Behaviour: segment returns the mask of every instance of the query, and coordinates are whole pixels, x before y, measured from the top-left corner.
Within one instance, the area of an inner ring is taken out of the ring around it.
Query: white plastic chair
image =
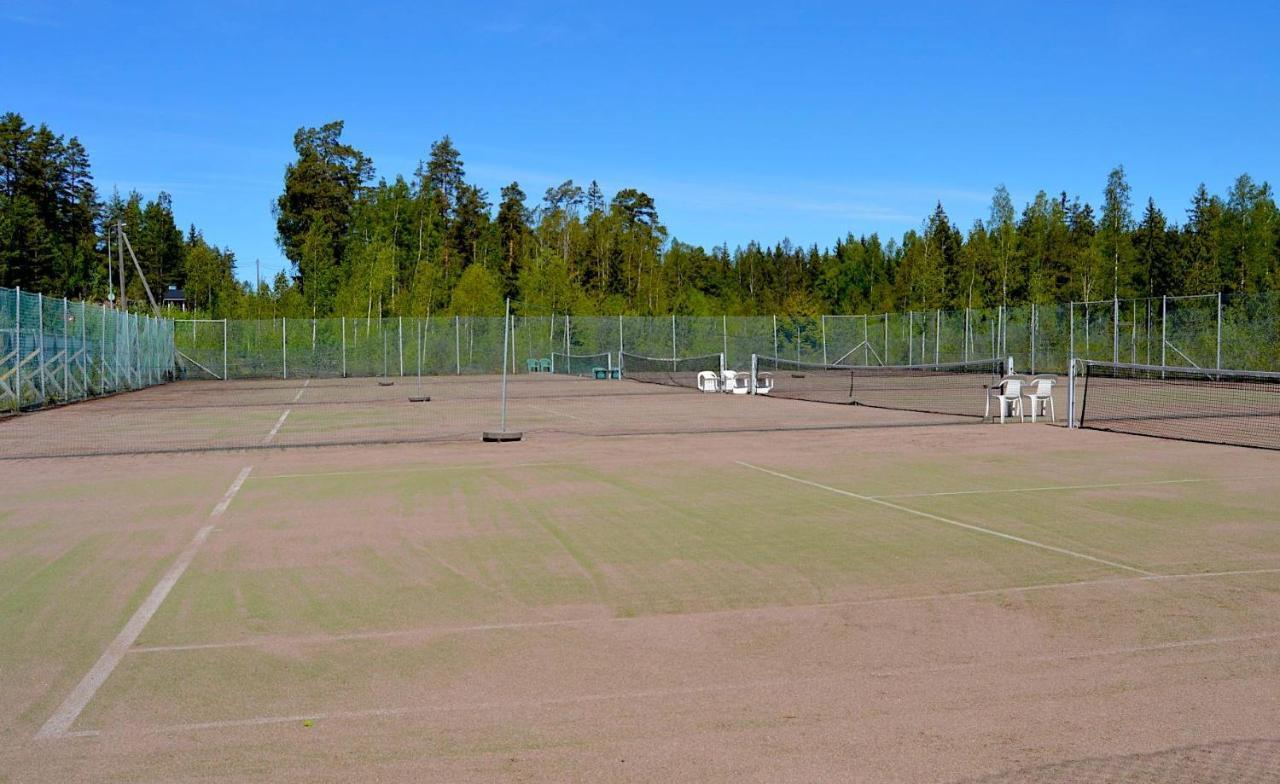
[[[755,394],[760,395],[766,395],[770,393],[773,387],[773,374],[768,372],[764,372],[757,375]]]
[[[697,386],[700,392],[720,392],[720,381],[718,375],[713,371],[702,371],[697,374]]]
[[[748,394],[750,391],[750,379],[748,373],[741,373],[731,370],[723,370],[723,391],[733,394]]]
[[[1022,396],[1030,402],[1031,418],[1034,424],[1037,420],[1037,414],[1044,414],[1047,409],[1052,421],[1056,422],[1052,392],[1055,380],[1051,378],[1035,378],[1030,383],[1030,391],[1023,392]]]
[[[1025,421],[1022,403],[1022,379],[1016,378],[1005,378],[998,385],[991,388],[987,398],[984,418],[990,416],[990,403],[994,400],[998,402],[1000,423],[1004,423],[1007,415],[1011,417],[1016,413],[1021,421]]]

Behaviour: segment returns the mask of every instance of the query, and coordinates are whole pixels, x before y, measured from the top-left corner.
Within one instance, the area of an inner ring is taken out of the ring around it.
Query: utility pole
[[[120,294],[121,310],[127,312],[128,308],[128,304],[125,280],[125,276],[123,238],[123,223],[118,220],[116,226],[117,232],[118,270],[118,279],[121,289]]]

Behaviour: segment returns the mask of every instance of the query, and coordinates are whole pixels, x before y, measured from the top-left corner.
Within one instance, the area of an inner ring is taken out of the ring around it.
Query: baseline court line
[[[535,708],[603,702],[721,693],[814,684],[826,684],[872,678],[898,678],[908,676],[1058,662],[1129,655],[1178,649],[1256,642],[1280,638],[1280,633],[1263,633],[1243,636],[1202,638],[1145,645],[1007,659],[993,659],[948,665],[934,665],[866,670],[857,672],[698,686],[664,688],[501,702],[493,701],[467,704],[388,707],[359,710],[256,717],[159,726],[117,733],[92,730],[67,733],[67,737],[91,737],[134,734],[147,735],[295,723],[306,721],[339,720]]]
[[[264,446],[269,445],[284,423],[291,411],[291,409],[286,409],[282,414],[269,433],[262,442]]]
[[[1114,568],[1150,576],[1157,576],[1157,573],[1132,566],[1100,558],[1064,548],[1054,546],[987,528],[966,523],[903,506],[883,499],[859,494],[782,473],[741,461],[734,461],[739,465],[777,477],[855,499],[883,506],[938,522],[1072,557],[1086,560]]]
[[[1088,484],[1044,486],[1021,488],[1006,488],[891,494],[884,494],[866,497],[870,499],[897,499],[988,494],[1000,494],[1117,488],[1203,483],[1219,483],[1270,480],[1274,476],[1193,478]]]
[[[193,538],[90,670],[36,734],[37,739],[64,737],[72,725],[135,642],[167,596],[193,560],[197,551],[213,530],[214,526],[211,522],[199,529]],[[209,516],[214,520],[223,514],[251,471],[253,466],[245,466]]]
[[[967,591],[789,605],[768,605],[696,612],[633,616],[594,617],[454,626],[422,627],[340,634],[287,637],[262,637],[236,641],[137,647],[130,649],[129,654],[165,653],[287,645],[325,644],[344,642],[475,633],[490,631],[514,631],[547,628],[654,622],[769,613],[780,611],[811,611],[902,603],[911,603],[1100,586],[1106,585],[1271,574],[1280,574],[1280,567],[1259,569],[1129,576],[971,590]]]
[[[310,379],[309,378],[305,380],[303,385],[299,389],[292,402],[297,403],[301,397],[303,393],[309,384]]]

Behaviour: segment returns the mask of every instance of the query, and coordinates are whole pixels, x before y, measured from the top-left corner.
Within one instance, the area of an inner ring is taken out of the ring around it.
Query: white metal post
[[[21,411],[22,395],[22,382],[21,373],[23,361],[23,351],[21,341],[21,290],[20,286],[15,289],[15,341],[16,345],[15,366],[15,411]]]
[[[1120,314],[1118,297],[1113,297],[1113,363],[1119,364],[1119,316]]]
[[[341,317],[342,347],[342,377],[347,378],[347,353],[346,349],[345,316]]]
[[[623,329],[623,317],[620,313],[618,317],[619,331],[619,360],[621,364],[621,355],[624,350]]]
[[[1167,347],[1167,295],[1162,297],[1161,330],[1161,342],[1160,363],[1162,368],[1167,366],[1166,345]]]
[[[1030,307],[1030,370],[1032,374],[1036,374],[1036,345],[1037,323],[1037,305],[1033,302]]]
[[[940,359],[940,318],[941,310],[937,309],[935,312],[935,350],[934,363],[939,365]]]
[[[828,364],[828,359],[826,335],[825,322],[826,315],[820,315],[821,331],[822,349],[823,363],[824,365]]]
[[[1222,330],[1223,324],[1222,295],[1220,291],[1217,295],[1217,314],[1216,325],[1217,329],[1216,338],[1215,368],[1222,369]]]
[[[507,367],[510,321],[510,299],[507,298],[505,307],[504,328],[503,364],[502,379],[502,400],[501,423],[501,432],[506,433],[507,407]]]
[[[37,321],[38,329],[37,334],[39,342],[38,345],[38,365],[39,381],[41,400],[41,405],[45,405],[47,401],[47,397],[45,379],[45,337],[43,319],[43,297],[41,293],[37,293],[37,307],[38,317]]]
[[[913,313],[910,309],[908,312],[908,346],[909,350],[908,355],[908,365],[915,364],[913,363],[914,355],[914,324]]]
[[[223,377],[224,381],[228,379],[227,343],[228,338],[227,319],[223,318],[223,368],[224,372]],[[344,367],[344,375],[345,373],[345,365]]]
[[[890,365],[888,352],[889,348],[889,313],[884,313],[884,353],[881,364],[886,365]]]
[[[70,355],[70,338],[68,320],[68,304],[67,299],[64,295],[62,316],[63,326],[63,346],[62,350],[63,378],[63,393],[64,399],[70,399],[70,369],[69,365]]]
[[[671,316],[671,326],[672,348],[672,356],[673,360],[677,358],[676,320],[676,316],[673,312]]]
[[[727,340],[727,315],[722,314],[722,318],[723,352],[727,360],[728,353]]]
[[[399,373],[400,377],[404,377],[403,336],[403,318],[401,315],[398,319],[398,344],[399,366]]]
[[[282,374],[284,379],[288,379],[287,368],[287,319],[282,317]]]
[[[777,320],[776,315],[772,315],[773,325],[773,343],[775,368],[778,360],[778,349],[777,326]]]
[[[963,353],[963,358],[966,363],[969,359],[971,319],[970,321],[970,308],[966,306],[965,313],[965,326],[963,340],[964,340]]]

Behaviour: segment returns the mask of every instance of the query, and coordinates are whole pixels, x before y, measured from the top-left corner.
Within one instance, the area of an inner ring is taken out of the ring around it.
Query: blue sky
[[[1019,207],[1041,189],[1078,194],[1096,205],[1110,167],[1124,164],[1138,210],[1149,195],[1177,221],[1198,182],[1221,193],[1241,171],[1274,183],[1280,161],[1280,5],[1273,3],[752,3],[496,3],[56,2],[0,0],[0,107],[80,138],[89,150],[99,190],[169,191],[180,224],[197,223],[209,240],[237,251],[240,276],[251,277],[258,257],[265,277],[287,264],[275,245],[271,212],[297,127],[344,119],[347,140],[374,158],[379,176],[411,172],[432,141],[449,133],[462,152],[469,178],[496,196],[514,178],[533,199],[565,179],[646,190],[674,238],[701,244],[791,241],[827,245],[847,232],[895,235],[920,223],[938,199],[962,227],[987,214],[992,188],[1005,182]]]

